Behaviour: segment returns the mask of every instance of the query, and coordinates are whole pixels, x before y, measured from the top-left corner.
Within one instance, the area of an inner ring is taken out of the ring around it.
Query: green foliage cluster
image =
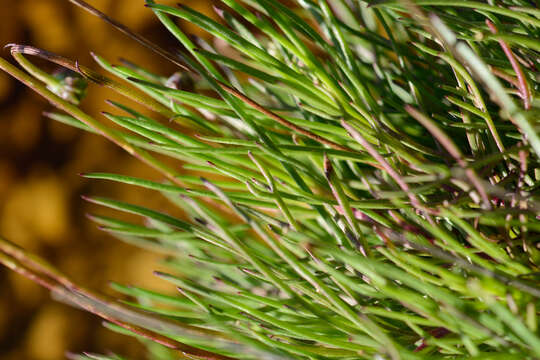
[[[207,359],[540,359],[540,333],[538,329],[540,242],[539,200],[540,162],[539,110],[540,16],[536,1],[514,0],[469,1],[465,0],[370,1],[358,0],[223,0],[216,9],[220,22],[185,6],[164,6],[148,0],[146,5],[181,44],[176,52],[166,51],[83,2],[70,0],[179,66],[176,75],[154,74],[127,62],[115,66],[96,54],[94,58],[109,75],[105,76],[73,61],[29,46],[10,45],[11,53],[24,70],[0,59],[0,67],[45,97],[63,112],[47,114],[50,118],[103,135],[164,175],[163,183],[110,173],[90,173],[85,177],[154,190],[184,212],[183,219],[137,205],[99,197],[85,198],[99,205],[140,216],[140,224],[93,214],[90,218],[118,239],[165,254],[169,272],[155,275],[179,288],[175,297],[137,287],[113,284],[129,301],[112,300],[78,286],[48,264],[3,239],[0,243],[0,262],[44,284],[58,299],[77,305],[104,318],[111,329],[137,336],[147,344],[152,359],[202,358]],[[92,117],[77,106],[86,91],[81,78],[113,89],[155,112],[152,118],[125,104],[110,102],[114,110],[103,114],[109,121]],[[29,62],[28,54],[42,57],[74,71],[80,77],[55,78]],[[177,19],[198,25],[217,39],[211,44],[183,32]],[[120,359],[117,355],[102,356],[86,354],[75,359]]]

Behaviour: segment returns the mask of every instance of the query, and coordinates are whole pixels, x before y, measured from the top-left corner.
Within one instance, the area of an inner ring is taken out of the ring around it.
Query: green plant
[[[134,335],[147,343],[151,358],[253,359],[328,358],[361,359],[540,359],[540,337],[537,323],[540,293],[538,274],[540,154],[538,78],[540,14],[531,0],[505,0],[481,2],[452,0],[383,1],[343,0],[299,0],[285,4],[277,0],[222,0],[219,23],[185,6],[169,7],[148,0],[146,5],[184,47],[176,53],[163,50],[80,0],[71,0],[179,67],[179,73],[168,78],[129,64],[114,66],[95,54],[94,58],[101,67],[123,81],[113,80],[69,59],[28,46],[10,45],[12,55],[26,72],[0,58],[0,68],[21,80],[64,112],[47,114],[50,118],[105,136],[164,175],[164,183],[115,174],[93,173],[84,177],[153,189],[185,212],[183,220],[139,206],[99,197],[85,198],[99,205],[141,216],[144,225],[96,215],[90,218],[121,240],[166,254],[170,272],[155,275],[178,286],[179,296],[166,295],[113,283],[114,289],[133,300],[121,303],[76,285],[45,262],[4,240],[0,241],[0,262],[48,287],[57,298],[102,316],[112,330]],[[103,115],[124,130],[90,116],[77,106],[85,90],[81,79],[107,86],[154,111],[155,120],[123,104],[111,102],[116,112]],[[173,21],[176,17],[196,24],[228,44],[227,57],[202,40],[190,37]],[[26,55],[37,55],[78,73],[67,80],[52,77],[28,61]],[[74,358],[116,359],[120,357],[87,355]],[[182,166],[165,165],[164,156],[180,162]]]

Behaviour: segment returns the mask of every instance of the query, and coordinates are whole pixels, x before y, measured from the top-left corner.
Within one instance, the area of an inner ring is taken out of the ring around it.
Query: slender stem
[[[474,169],[470,168],[464,158],[462,153],[452,140],[429,118],[411,106],[406,106],[405,109],[409,114],[423,125],[444,147],[464,170],[466,174],[481,197],[485,208],[487,209],[491,208],[489,197],[482,185],[480,180]]]
[[[144,150],[138,148],[130,144],[121,136],[87,114],[74,105],[66,101],[50,91],[44,86],[2,58],[0,58],[0,68],[14,77],[26,85],[45,98],[55,106],[60,109],[68,113],[116,144],[130,154],[134,156],[161,173],[173,182],[183,187],[185,183],[177,178],[179,174],[166,165],[160,162]]]
[[[121,327],[169,348],[180,351],[189,355],[195,356],[209,360],[234,360],[232,358],[193,347],[182,343],[139,325],[131,324],[127,321],[115,317],[123,313],[135,322],[138,317],[167,324],[164,320],[153,318],[146,314],[136,314],[135,310],[127,308],[100,295],[76,285],[64,275],[46,262],[35,255],[27,253],[26,251],[5,239],[0,237],[0,263],[14,271],[47,288],[58,299],[77,306]]]
[[[153,99],[141,94],[129,87],[112,80],[82,65],[76,61],[66,58],[48,51],[25,45],[10,44],[9,46],[11,53],[18,62],[28,71],[33,70],[31,74],[35,76],[38,69],[20,55],[23,54],[36,56],[64,67],[80,74],[89,80],[99,85],[108,87],[128,98],[137,102],[142,105],[171,119],[175,114],[163,105]]]
[[[530,103],[532,96],[531,92],[529,88],[528,84],[522,69],[509,45],[504,40],[500,39],[498,41],[500,45],[510,62],[512,67],[516,74],[518,81],[518,89],[520,90],[522,99],[523,99],[525,109],[529,110],[531,105]],[[497,34],[498,30],[494,23],[488,19],[486,19],[486,23],[490,30],[493,34]]]
[[[359,144],[363,146],[366,150],[383,168],[394,180],[403,191],[406,192],[413,206],[427,213],[434,210],[427,209],[425,205],[423,205],[416,195],[410,191],[410,187],[402,178],[397,172],[384,158],[356,129],[346,122],[342,119],[341,124]]]

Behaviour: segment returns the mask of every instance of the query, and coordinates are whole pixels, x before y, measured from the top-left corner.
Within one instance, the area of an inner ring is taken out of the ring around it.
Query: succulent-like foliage
[[[535,1],[515,0],[482,1],[438,0],[397,1],[329,0],[221,0],[218,22],[190,8],[164,6],[148,0],[146,5],[179,41],[178,50],[170,52],[136,34],[80,0],[70,0],[179,66],[176,75],[154,74],[129,63],[114,66],[96,54],[93,58],[108,73],[107,77],[76,62],[29,46],[11,45],[10,51],[23,70],[0,58],[0,67],[41,94],[63,112],[47,114],[50,118],[103,135],[164,175],[163,182],[106,173],[90,173],[85,177],[155,190],[184,212],[183,219],[137,205],[99,197],[86,198],[95,204],[140,216],[139,224],[93,214],[90,218],[121,240],[165,254],[169,272],[155,275],[178,286],[178,296],[160,294],[142,288],[113,284],[114,289],[132,299],[121,303],[78,286],[48,264],[3,239],[0,243],[0,262],[44,285],[59,299],[100,315],[113,330],[135,335],[148,344],[150,358],[261,359],[540,359],[540,336],[537,323],[540,293],[538,274],[540,154],[539,115],[540,14]],[[115,101],[103,120],[91,117],[77,106],[85,91],[84,80],[109,87],[153,111],[153,118]],[[61,78],[44,73],[28,60],[28,55],[43,57],[74,72]],[[177,18],[196,24],[217,38],[220,48],[184,33],[176,23]],[[73,358],[116,359],[120,357],[88,355]]]

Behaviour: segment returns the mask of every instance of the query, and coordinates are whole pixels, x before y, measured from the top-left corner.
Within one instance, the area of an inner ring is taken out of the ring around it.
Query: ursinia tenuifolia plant
[[[117,65],[94,53],[95,64],[86,64],[27,45],[9,44],[14,63],[0,58],[0,67],[58,108],[47,117],[105,137],[162,175],[161,182],[114,173],[87,173],[86,178],[149,189],[171,201],[169,212],[90,194],[84,199],[119,213],[118,219],[95,214],[90,219],[120,240],[162,254],[168,271],[155,273],[157,282],[172,282],[178,291],[167,295],[136,286],[112,283],[117,299],[75,283],[49,263],[15,245],[18,239],[0,240],[0,263],[48,288],[56,299],[95,314],[113,331],[131,335],[147,345],[146,359],[380,359],[539,359],[540,261],[540,169],[540,97],[540,12],[536,1],[515,0],[479,1],[443,0],[221,0],[215,7],[219,22],[184,5],[165,6],[150,0],[144,4],[179,42],[170,50],[135,33],[82,0],[70,1],[124,33],[127,41],[138,41],[161,62],[163,58],[177,65],[176,74],[152,73],[126,61]],[[102,116],[92,117],[84,108],[85,91],[99,91],[100,87],[85,88],[91,82],[121,93],[127,102],[109,102]],[[70,72],[61,76],[43,71],[32,62],[38,56]],[[181,30],[187,21],[210,33],[215,41],[206,42]],[[74,359],[124,359],[119,355],[68,355]],[[133,214],[139,221],[124,221],[121,212]],[[134,101],[149,111],[134,110]]]

